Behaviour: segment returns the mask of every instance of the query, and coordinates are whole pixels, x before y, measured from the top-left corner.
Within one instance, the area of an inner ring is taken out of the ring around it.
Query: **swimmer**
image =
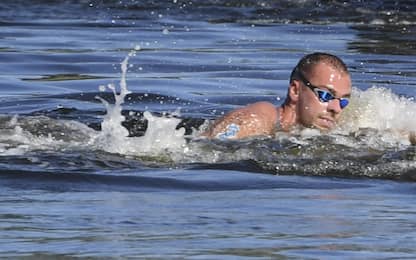
[[[229,139],[238,139],[257,136],[273,136],[278,131],[291,131],[294,127],[299,126],[318,129],[323,131],[327,131],[335,127],[340,116],[344,108],[348,105],[351,92],[351,80],[347,67],[343,61],[336,56],[326,53],[313,53],[303,57],[295,67],[292,72],[290,78],[287,96],[285,101],[281,107],[277,108],[271,103],[267,102],[258,102],[232,111],[217,120],[213,124],[204,135],[210,138]]]

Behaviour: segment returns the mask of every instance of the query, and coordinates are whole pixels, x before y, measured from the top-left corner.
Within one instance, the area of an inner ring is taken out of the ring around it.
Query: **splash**
[[[184,129],[175,129],[181,120],[177,118],[165,116],[157,117],[146,111],[143,115],[149,124],[143,137],[128,137],[128,131],[120,124],[126,119],[121,115],[123,101],[129,93],[126,82],[126,76],[129,58],[137,53],[132,51],[121,64],[122,74],[120,85],[120,94],[116,93],[115,86],[111,85],[107,88],[112,90],[116,101],[114,105],[102,100],[106,107],[107,113],[102,124],[102,131],[98,139],[99,148],[105,151],[125,155],[132,155],[142,160],[151,160],[158,167],[166,165],[166,161],[175,165],[198,164],[216,164],[231,163],[241,161],[253,161],[263,170],[286,174],[291,173],[300,174],[323,175],[327,174],[380,177],[392,175],[402,176],[415,167],[414,156],[412,150],[406,150],[409,145],[409,133],[416,128],[416,105],[412,99],[397,96],[388,89],[374,87],[364,91],[354,89],[351,105],[345,110],[338,129],[331,133],[323,135],[315,130],[309,129],[290,135],[279,135],[275,140],[265,139],[258,139],[230,142],[194,139],[186,143]],[[391,169],[393,165],[407,165],[396,169],[394,173]],[[393,164],[389,161],[395,155],[406,159],[395,159]],[[400,155],[396,155],[399,150]]]
[[[271,172],[275,174],[293,174],[329,176],[362,176],[378,178],[407,179],[416,180],[416,156],[415,147],[409,144],[409,132],[416,130],[416,105],[413,99],[397,96],[391,90],[374,87],[364,91],[354,89],[351,105],[344,111],[338,129],[330,133],[322,134],[318,131],[311,129],[289,134],[280,134],[275,138],[255,138],[247,140],[230,141],[210,140],[185,136],[185,129],[176,129],[180,122],[179,115],[169,115],[157,116],[147,111],[142,114],[147,123],[147,129],[143,137],[129,137],[129,131],[122,124],[126,119],[122,113],[124,103],[130,92],[127,87],[126,79],[129,59],[136,55],[137,49],[128,54],[121,64],[121,75],[119,91],[115,85],[100,86],[100,91],[111,90],[114,96],[115,102],[111,103],[99,97],[107,112],[103,118],[101,131],[96,131],[79,122],[53,119],[46,117],[0,117],[0,154],[5,155],[25,156],[42,166],[50,163],[49,154],[62,154],[62,168],[74,163],[71,155],[82,156],[104,152],[119,154],[124,158],[153,167],[189,167],[216,168],[249,171],[248,167],[255,171]],[[95,160],[87,156],[82,160],[88,169],[90,163],[95,165]],[[45,151],[45,158],[38,159],[39,151]],[[116,155],[116,160],[122,160]]]
[[[124,102],[126,96],[131,93],[127,88],[126,77],[128,61],[130,57],[136,54],[136,50],[132,50],[126,57],[121,64],[122,75],[120,82],[120,93],[117,94],[116,90],[116,86],[113,84],[109,84],[106,86],[101,86],[99,87],[101,91],[105,91],[106,88],[110,89],[113,93],[115,99],[115,103],[111,104],[104,99],[100,97],[95,97],[103,103],[105,107],[107,112],[103,119],[103,121],[101,124],[101,132],[98,138],[98,144],[101,144],[106,150],[110,150],[117,151],[117,147],[121,144],[125,142],[125,139],[129,134],[128,130],[123,127],[121,123],[126,120],[122,113],[122,105]]]
[[[354,134],[358,136],[368,133],[367,145],[371,146],[375,145],[388,147],[398,145],[410,145],[409,139],[416,129],[416,104],[412,98],[401,97],[395,94],[390,89],[373,87],[365,91],[354,89],[351,105],[344,112],[340,121],[340,131],[349,134]]]
[[[109,84],[105,86],[99,86],[100,91],[111,90],[116,102],[111,103],[101,97],[97,97],[105,107],[106,113],[101,124],[101,131],[96,131],[82,123],[70,120],[57,120],[44,116],[11,117],[7,116],[0,117],[0,154],[4,156],[9,155],[24,155],[34,150],[45,151],[90,150],[120,154],[124,156],[134,156],[157,162],[164,161],[180,161],[189,151],[185,137],[185,128],[176,129],[180,121],[178,112],[160,117],[152,115],[148,110],[143,115],[147,122],[147,129],[145,135],[140,137],[129,137],[129,131],[122,124],[126,119],[122,112],[125,101],[130,92],[127,87],[127,72],[129,59],[134,56],[141,49],[137,47],[125,57],[121,64],[121,77],[119,85],[119,94],[115,84]]]
[[[11,117],[7,116],[0,116],[0,155],[4,156],[13,155],[24,155],[32,151],[54,151],[75,149],[77,150],[84,149],[88,149],[97,135],[97,132],[85,125],[79,122],[70,120],[56,120],[43,116],[21,117],[16,115]]]
[[[141,49],[138,47],[130,52],[121,64],[121,69],[122,73],[120,83],[120,93],[117,94],[115,85],[110,84],[106,87],[101,85],[100,90],[111,89],[115,98],[115,103],[111,104],[102,98],[98,97],[106,107],[107,112],[101,125],[102,129],[96,141],[96,145],[107,152],[138,156],[162,156],[166,155],[172,157],[179,152],[186,152],[185,130],[181,128],[177,130],[176,126],[180,123],[180,119],[168,116],[158,117],[154,116],[148,111],[144,112],[144,117],[148,123],[147,129],[145,135],[141,137],[129,137],[129,132],[121,123],[126,120],[122,113],[122,106],[127,95],[131,93],[127,87],[126,78],[129,58],[136,55],[136,52]]]

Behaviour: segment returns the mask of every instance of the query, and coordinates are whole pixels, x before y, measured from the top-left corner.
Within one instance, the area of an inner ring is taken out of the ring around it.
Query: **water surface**
[[[28,4],[24,1],[3,1],[0,5],[0,204],[0,256],[11,258],[34,258],[83,257],[92,259],[115,258],[241,259],[257,258],[298,259],[415,258],[415,229],[415,146],[410,144],[403,132],[416,129],[415,104],[415,4],[411,1],[374,1],[370,3],[333,1],[174,1],[164,2],[142,1],[45,1]],[[293,135],[231,142],[201,140],[194,136],[211,120],[234,108],[263,99],[280,106],[285,96],[290,72],[301,56],[314,51],[331,52],[343,58],[350,68],[354,87],[354,100],[341,125],[334,133],[323,135],[312,131],[300,132]],[[122,91],[125,82],[130,93],[115,97],[111,89]],[[120,65],[124,59],[127,71],[124,75]]]

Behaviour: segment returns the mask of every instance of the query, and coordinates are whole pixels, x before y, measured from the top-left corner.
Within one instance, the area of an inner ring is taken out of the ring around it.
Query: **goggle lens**
[[[315,89],[316,94],[317,92],[318,97],[321,102],[328,102],[334,99],[337,99],[329,92],[323,90],[317,89]],[[340,98],[339,101],[340,101],[340,105],[341,109],[345,108],[349,103],[349,100],[346,98]]]
[[[349,103],[349,100],[345,98],[341,98],[340,101],[340,105],[341,109],[345,108]]]

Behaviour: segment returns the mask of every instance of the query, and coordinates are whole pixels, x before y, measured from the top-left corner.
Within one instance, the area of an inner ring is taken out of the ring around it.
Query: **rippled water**
[[[333,1],[175,1],[166,2],[133,1],[39,1],[29,4],[24,1],[3,1],[0,5],[0,224],[0,252],[2,257],[39,258],[75,257],[98,258],[196,258],[200,259],[253,258],[298,258],[302,259],[353,258],[415,258],[415,197],[416,151],[406,134],[416,129],[415,18],[416,7],[413,1],[374,1],[370,3]],[[350,68],[354,84],[353,102],[344,115],[339,129],[327,135],[305,130],[289,136],[282,133],[275,138],[224,142],[199,139],[197,135],[211,120],[236,107],[263,99],[280,106],[285,96],[290,72],[300,57],[312,51],[326,51],[341,56]]]

